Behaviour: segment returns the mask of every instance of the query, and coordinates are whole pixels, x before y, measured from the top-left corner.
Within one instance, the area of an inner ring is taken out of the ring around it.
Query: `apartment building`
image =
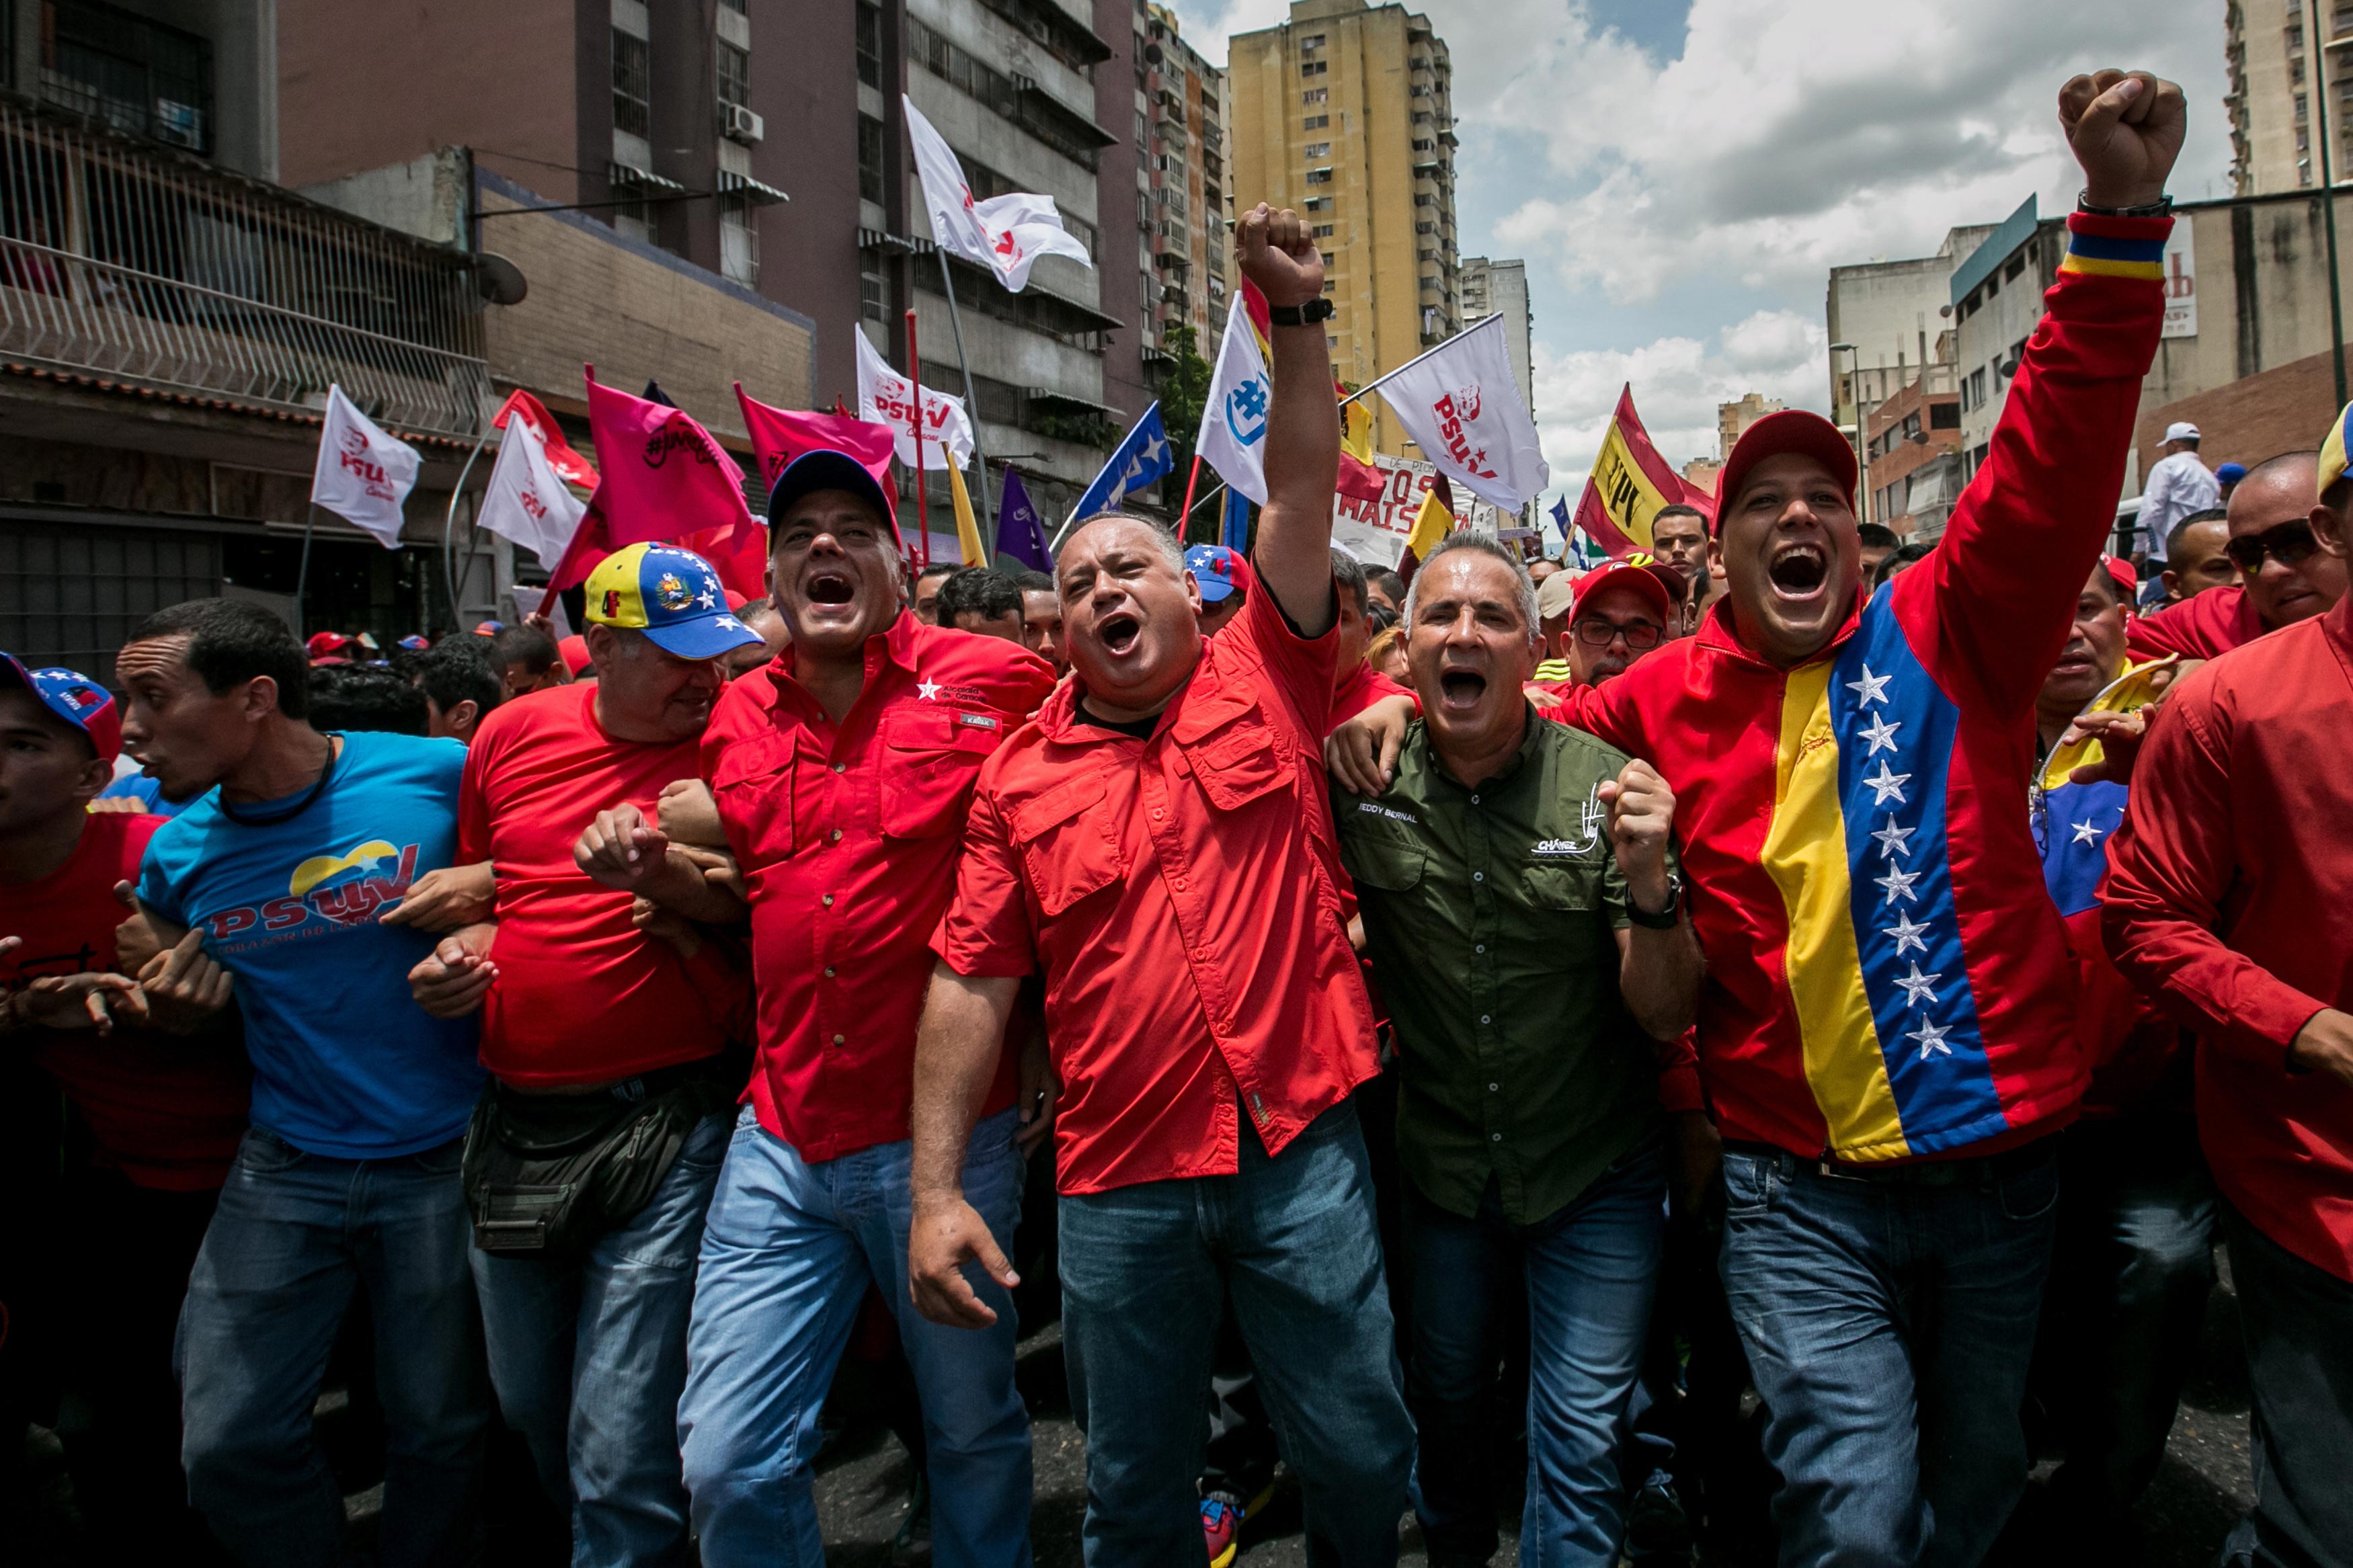
[[[1232,161],[1238,201],[1266,201],[1302,211],[1324,247],[1327,292],[1338,312],[1326,326],[1336,374],[1352,384],[1367,383],[1461,330],[1464,321],[1456,233],[1450,56],[1427,17],[1397,4],[1372,5],[1362,0],[1295,0],[1284,23],[1230,39],[1228,82],[1233,103]],[[1385,408],[1376,408],[1375,445],[1394,456],[1417,452]]]
[[[1754,391],[1745,394],[1738,400],[1717,404],[1719,446],[1716,461],[1719,465],[1727,460],[1733,448],[1748,427],[1768,414],[1781,411],[1786,405],[1781,400],[1767,398]]]
[[[2344,0],[2230,0],[2225,8],[2225,59],[2229,90],[2224,100],[2233,153],[2232,171],[2236,195],[2271,195],[2314,187],[2321,179],[2320,121],[2326,119],[2330,135],[2326,153],[2333,182],[2347,183],[2353,150],[2346,121],[2353,115],[2353,61],[2348,61],[2348,44],[2353,44],[2353,4]],[[2316,21],[2321,37],[2312,37]]]
[[[1145,353],[1159,364],[1167,362],[1168,331],[1180,325],[1193,330],[1197,353],[1213,361],[1225,323],[1229,289],[1231,196],[1225,157],[1224,70],[1204,58],[1179,37],[1177,17],[1160,5],[1145,5],[1139,14],[1135,45],[1148,79],[1138,93],[1134,127],[1136,144],[1145,154],[1137,179],[1138,255]]]
[[[1461,320],[1465,330],[1492,316],[1503,316],[1509,356],[1523,405],[1533,413],[1533,322],[1524,259],[1475,257],[1462,258],[1460,270]]]

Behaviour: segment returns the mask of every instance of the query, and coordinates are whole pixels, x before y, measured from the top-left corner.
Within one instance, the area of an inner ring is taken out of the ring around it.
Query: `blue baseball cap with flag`
[[[1203,602],[1209,604],[1221,603],[1241,587],[1242,572],[1239,556],[1229,546],[1202,544],[1190,547],[1186,553],[1187,569],[1196,577]]]
[[[642,631],[656,646],[681,658],[708,659],[764,640],[733,615],[717,572],[698,554],[670,546],[638,542],[607,556],[591,573],[585,585],[586,620],[592,624]]]
[[[112,763],[121,753],[121,714],[111,694],[103,686],[77,671],[60,667],[29,668],[12,655],[0,651],[0,682],[12,678],[21,682],[52,712],[87,735],[99,760]]]

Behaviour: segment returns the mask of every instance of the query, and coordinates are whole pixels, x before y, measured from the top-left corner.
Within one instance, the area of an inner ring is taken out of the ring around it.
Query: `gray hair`
[[[1103,521],[1124,521],[1136,523],[1151,534],[1163,558],[1180,577],[1187,571],[1185,547],[1173,533],[1146,518],[1115,511],[1093,513],[1082,520],[1071,529],[1056,558],[1055,586],[1059,596],[1060,562],[1068,558],[1069,548],[1084,531]]]
[[[1508,566],[1515,581],[1517,605],[1525,626],[1532,640],[1540,634],[1536,587],[1519,556],[1492,535],[1462,531],[1448,533],[1417,571],[1401,610],[1401,624],[1409,633],[1413,626],[1419,590],[1428,572],[1447,554],[1466,550],[1476,551]]]

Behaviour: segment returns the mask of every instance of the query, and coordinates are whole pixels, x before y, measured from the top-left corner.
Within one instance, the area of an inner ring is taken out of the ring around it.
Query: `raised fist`
[[[1324,273],[1320,251],[1314,243],[1309,226],[1290,208],[1276,213],[1262,202],[1238,220],[1235,233],[1237,258],[1245,277],[1258,287],[1271,307],[1298,307],[1321,297]]]
[[[2186,130],[2186,104],[2179,86],[2147,72],[2104,68],[2088,76],[2077,75],[2062,87],[2058,100],[2059,118],[2084,176],[2084,196],[2091,205],[2129,208],[2152,204],[2164,196],[2166,182],[2182,147]]]

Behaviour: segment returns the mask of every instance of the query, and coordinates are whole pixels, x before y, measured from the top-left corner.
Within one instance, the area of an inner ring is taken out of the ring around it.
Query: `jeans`
[[[313,1436],[312,1414],[332,1347],[355,1288],[366,1290],[388,1446],[379,1553],[386,1568],[445,1568],[476,1559],[481,1459],[490,1414],[476,1299],[467,1267],[470,1226],[459,1176],[461,1140],[400,1159],[353,1161],[307,1154],[259,1126],[247,1132],[197,1258],[179,1325],[176,1359],[184,1397],[184,1456],[192,1503],[241,1563],[253,1565],[338,1564],[345,1560],[343,1500]]]
[[[1419,1440],[1413,1488],[1415,1510],[1432,1552],[1484,1561],[1497,1549],[1495,1486],[1501,1459],[1491,1408],[1507,1291],[1524,1272],[1530,1331],[1530,1382],[1526,1415],[1528,1474],[1518,1559],[1523,1564],[1615,1566],[1623,1528],[1625,1492],[1618,1454],[1628,1403],[1644,1352],[1664,1227],[1664,1165],[1661,1142],[1652,1134],[1609,1169],[1575,1200],[1532,1226],[1515,1229],[1504,1221],[1492,1180],[1476,1217],[1462,1217],[1435,1205],[1407,1184],[1406,1241],[1415,1268],[1415,1332],[1409,1388]]]
[[[1014,1383],[1017,1320],[1006,1289],[974,1267],[965,1274],[997,1319],[977,1331],[936,1324],[917,1313],[908,1291],[906,1247],[912,1215],[909,1142],[878,1145],[814,1165],[762,1126],[747,1106],[738,1119],[705,1225],[687,1345],[687,1381],[676,1418],[702,1563],[712,1568],[783,1563],[821,1568],[825,1560],[811,1488],[820,1410],[870,1281],[892,1305],[923,1406],[932,1504],[933,1561],[943,1568],[1028,1563],[1032,1470],[1029,1415]],[[975,1127],[963,1173],[964,1195],[987,1224],[999,1248],[1011,1248],[1024,1172],[1013,1142],[1017,1112],[1008,1109]]]
[[[1364,1143],[1354,1107],[1345,1103],[1322,1115],[1276,1158],[1244,1131],[1235,1174],[1146,1183],[1060,1199],[1064,1348],[1073,1409],[1087,1439],[1089,1465],[1083,1556],[1092,1568],[1201,1568],[1203,1547],[1197,1488],[1207,1435],[1203,1415],[1222,1299],[1230,1299],[1280,1447],[1303,1480],[1309,1563],[1358,1567],[1395,1563],[1412,1451],[1412,1431],[1402,1399]]]
[[[505,1419],[525,1437],[546,1494],[570,1515],[575,1568],[688,1563],[688,1504],[674,1432],[678,1402],[685,1382],[687,1327],[703,1224],[728,1140],[731,1120],[719,1114],[691,1130],[654,1195],[627,1225],[600,1237],[581,1258],[559,1263],[473,1250],[470,1262],[481,1305],[491,1374]]]
[[[1783,1565],[1837,1564],[1841,1568],[1967,1568],[1980,1562],[2023,1490],[2029,1460],[2020,1415],[2055,1226],[2061,1172],[2052,1139],[2004,1153],[1854,1174],[1822,1174],[1815,1162],[1758,1145],[1727,1146],[1723,1156],[1727,1220],[1720,1269],[1767,1416],[1765,1452],[1784,1479],[1773,1503]]]
[[[2046,1296],[2035,1380],[2046,1395],[2067,1457],[2051,1486],[2069,1525],[2100,1534],[2116,1528],[2157,1472],[2197,1345],[2215,1273],[2211,1253],[2217,1201],[2190,1117],[2151,1114],[2078,1122],[2058,1136],[2063,1179],[2050,1289]]]
[[[2278,1247],[2225,1201],[2222,1210],[2251,1382],[2254,1507],[2224,1547],[2221,1563],[2273,1568],[2347,1568],[2353,1563],[2353,1284]]]

